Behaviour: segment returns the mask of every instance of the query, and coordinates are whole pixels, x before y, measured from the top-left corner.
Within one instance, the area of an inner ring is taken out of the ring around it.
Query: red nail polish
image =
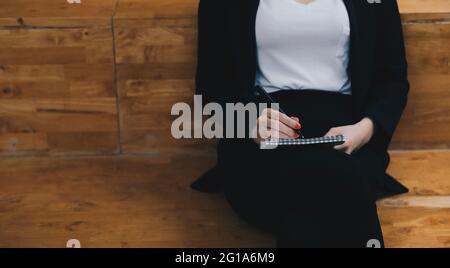
[[[296,129],[301,129],[301,127],[302,127],[300,123],[297,123],[296,125]]]

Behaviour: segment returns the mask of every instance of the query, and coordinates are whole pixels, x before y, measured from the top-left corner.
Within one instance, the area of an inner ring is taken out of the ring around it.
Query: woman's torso
[[[294,0],[261,0],[258,9],[256,23],[257,56],[258,64],[255,84],[262,86],[269,92],[273,92],[285,89],[311,89],[338,92],[344,94],[351,94],[351,82],[348,73],[350,37],[350,23],[346,8],[342,0],[315,0],[308,4],[302,4]]]

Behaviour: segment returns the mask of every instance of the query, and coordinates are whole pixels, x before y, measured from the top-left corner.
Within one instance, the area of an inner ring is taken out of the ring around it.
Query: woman
[[[386,173],[389,158],[387,148],[406,104],[409,87],[401,22],[397,2],[393,0],[374,1],[350,0],[237,0],[230,1],[201,0],[199,12],[199,48],[197,82],[198,93],[208,100],[221,103],[252,102],[265,101],[255,94],[255,85],[265,89],[287,114],[266,109],[260,113],[258,124],[269,122],[270,132],[282,138],[299,138],[295,130],[300,129],[306,137],[330,135],[345,135],[346,143],[333,148],[319,147],[278,148],[274,150],[260,150],[257,144],[260,140],[221,139],[218,149],[218,165],[194,183],[193,188],[207,192],[224,191],[228,201],[239,215],[254,225],[276,233],[278,247],[366,247],[368,241],[378,240],[384,246],[375,203],[378,198],[407,192],[407,189]]]

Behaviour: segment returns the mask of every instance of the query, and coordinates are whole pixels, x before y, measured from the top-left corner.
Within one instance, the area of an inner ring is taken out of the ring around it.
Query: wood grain
[[[213,147],[204,147],[200,145],[210,142],[198,139],[178,140],[171,137],[171,123],[174,117],[170,116],[172,105],[179,102],[193,104],[196,45],[196,18],[164,19],[129,19],[122,13],[119,4],[118,15],[115,22],[117,75],[120,106],[121,134],[121,140],[122,148],[125,153],[158,153],[156,154],[187,152],[186,150],[209,150]]]
[[[450,4],[448,0],[397,0],[398,2],[402,17],[405,21],[412,22],[420,20],[430,20],[438,22],[441,21],[445,21],[450,19]]]
[[[428,23],[414,23],[404,25],[409,67],[409,76],[411,87],[407,108],[393,140],[392,149],[420,149],[435,148],[446,149],[450,148],[450,44],[450,24]]]
[[[432,152],[422,151],[391,151],[391,163],[388,169],[388,172],[397,178],[403,183],[408,186],[412,194],[416,196],[450,196],[450,176],[450,166],[447,164],[450,163],[450,152],[445,150]]]
[[[115,16],[117,18],[123,19],[126,18],[171,18],[194,17],[197,15],[198,6],[199,0],[155,0],[151,1],[143,0],[118,0],[118,3]]]
[[[114,11],[117,0],[104,0],[82,1],[82,4],[70,4],[65,0],[61,1],[49,0],[41,0],[37,1],[33,0],[2,0],[0,3],[0,18],[77,18],[96,18],[94,17],[110,18]]]
[[[0,179],[0,247],[63,247],[69,238],[78,238],[84,247],[274,247],[274,236],[255,229],[237,217],[221,195],[211,195],[199,193],[189,188],[190,182],[202,173],[205,166],[212,166],[215,161],[204,156],[188,156],[192,161],[176,157],[132,157],[128,156],[100,157],[3,159],[0,163],[0,168],[4,174]],[[412,169],[403,183],[411,185],[421,180],[425,190],[415,190],[411,195],[380,201],[379,208],[387,245],[393,247],[449,247],[450,236],[448,179],[450,170],[442,168],[439,178],[429,183],[424,179],[421,172],[413,172],[418,169],[417,159],[427,159],[440,162],[448,161],[449,153],[423,152],[410,155],[401,153],[400,160],[393,163],[392,170]],[[428,197],[416,195],[415,191],[419,194],[426,192]]]
[[[97,5],[87,4],[83,8],[70,6],[53,1],[39,2],[39,6],[47,4],[45,11],[37,7],[37,1],[1,1],[0,9],[0,52],[0,155],[10,155],[96,154],[113,153],[118,150],[118,119],[114,71],[113,42],[111,20],[106,5],[114,1],[97,1]],[[14,14],[24,17],[15,21],[16,25],[8,23],[7,14]],[[81,19],[85,17],[104,16],[94,19]],[[19,5],[23,5],[23,9],[17,10]]]
[[[386,239],[385,243],[387,247],[402,248],[418,248],[437,247],[446,248],[450,247],[449,233],[450,229],[450,208],[420,208],[408,207],[380,207],[379,211],[383,228],[383,232]]]

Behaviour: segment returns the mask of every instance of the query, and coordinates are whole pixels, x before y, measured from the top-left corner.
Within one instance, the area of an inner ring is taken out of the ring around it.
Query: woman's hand
[[[332,128],[325,136],[333,136],[342,135],[346,138],[346,142],[344,144],[333,147],[338,150],[342,151],[348,154],[351,154],[357,151],[362,147],[369,142],[372,137],[374,133],[374,125],[373,121],[369,118],[365,118],[358,122],[357,124],[339,127]]]
[[[255,142],[259,144],[263,140],[270,138],[275,138],[292,139],[299,138],[299,134],[295,133],[295,129],[301,129],[301,125],[298,118],[294,117],[290,117],[274,109],[266,108],[258,118],[256,126],[253,130],[253,134],[257,133],[256,137]]]

